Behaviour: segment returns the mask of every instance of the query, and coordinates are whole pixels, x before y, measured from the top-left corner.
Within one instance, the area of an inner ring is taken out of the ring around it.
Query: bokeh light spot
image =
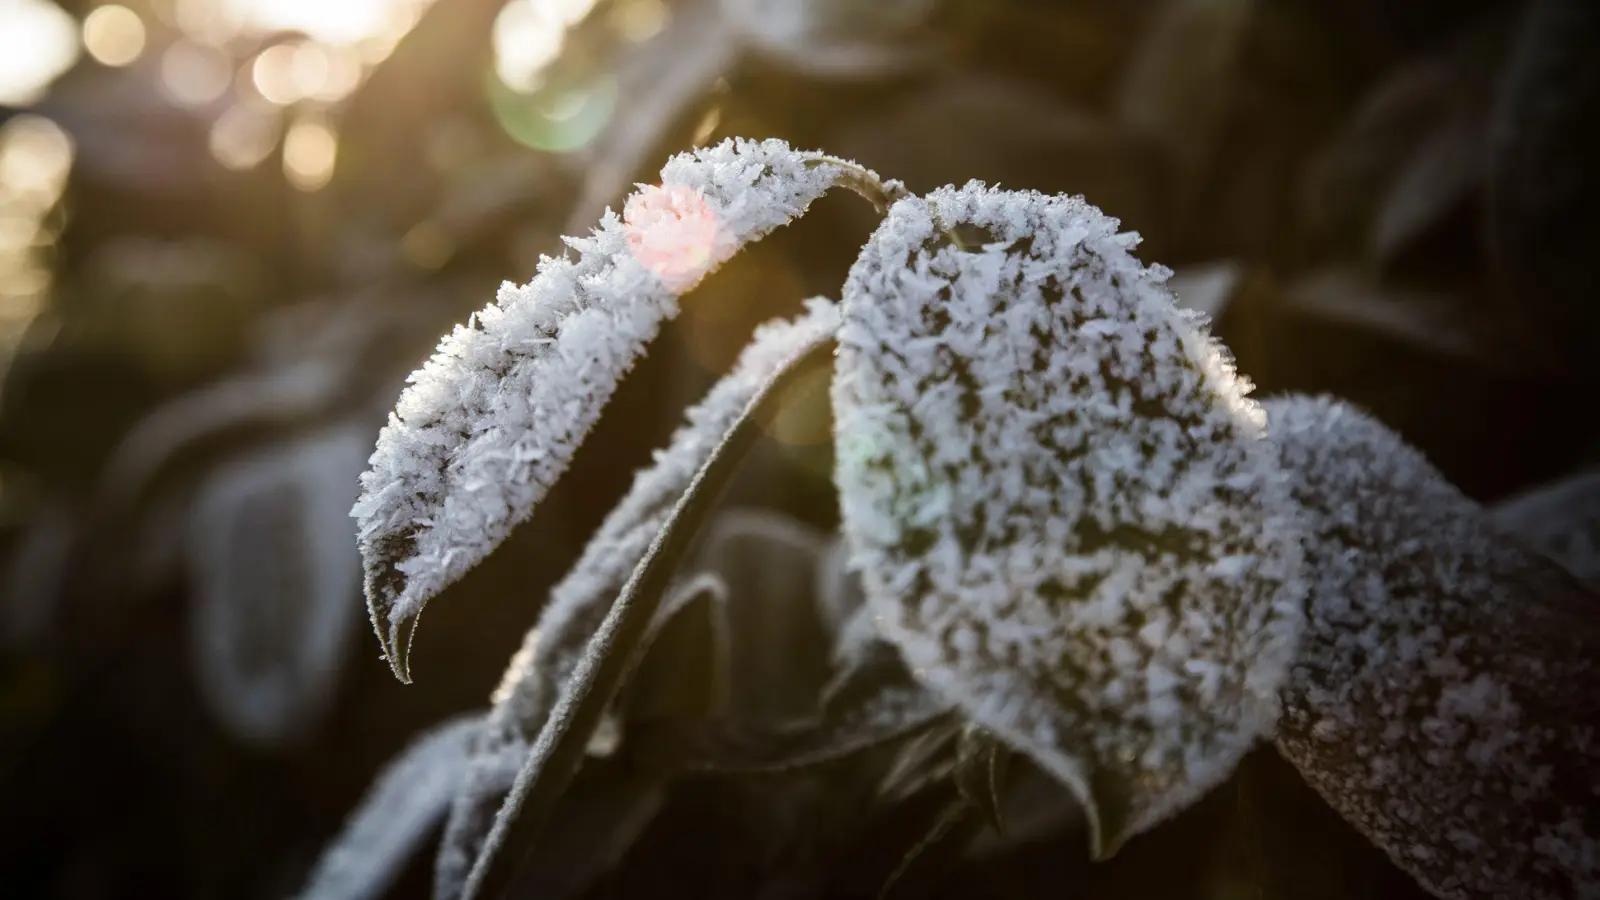
[[[142,54],[146,41],[146,29],[138,14],[126,7],[115,4],[97,7],[85,18],[82,27],[82,39],[85,48],[94,59],[104,65],[116,67],[130,65]]]
[[[598,136],[615,112],[617,97],[616,79],[608,75],[601,75],[582,82],[548,84],[531,93],[517,92],[494,78],[489,86],[491,105],[502,128],[513,139],[532,149],[557,152],[569,152],[586,146]]]
[[[232,79],[232,67],[228,57],[216,49],[200,45],[188,40],[181,40],[171,45],[162,55],[160,69],[162,90],[171,101],[180,106],[191,107],[203,107],[216,101],[227,91]]]
[[[255,167],[270,154],[278,139],[280,123],[276,111],[248,102],[240,102],[220,116],[211,129],[209,145],[213,156],[225,167],[234,170],[243,170]]]
[[[0,0],[0,72],[0,103],[21,106],[37,101],[51,81],[67,70],[77,59],[79,50],[78,29],[73,18],[56,5],[46,0]]]
[[[337,138],[331,126],[320,118],[306,118],[298,121],[291,127],[284,139],[283,161],[285,174],[292,185],[303,191],[315,191],[325,186],[332,177],[337,154]]]

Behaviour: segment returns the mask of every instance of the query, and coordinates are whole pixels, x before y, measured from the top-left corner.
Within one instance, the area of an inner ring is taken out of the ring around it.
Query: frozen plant
[[[325,859],[308,897],[355,897],[382,889],[346,873],[393,872],[425,821],[449,814],[435,875],[438,898],[506,896],[572,781],[667,720],[697,723],[652,772],[762,769],[894,751],[870,781],[882,797],[948,778],[965,804],[997,821],[1011,756],[1019,754],[1077,799],[1097,858],[1188,806],[1228,777],[1249,747],[1271,738],[1340,812],[1441,898],[1596,896],[1593,826],[1570,807],[1592,792],[1594,670],[1577,648],[1592,647],[1593,597],[1550,563],[1491,531],[1471,508],[1376,424],[1301,400],[1262,410],[1199,314],[1179,309],[1166,283],[1171,273],[1131,255],[1138,239],[1084,200],[968,185],[917,197],[855,164],[769,142],[731,141],[670,160],[658,186],[642,187],[568,257],[544,259],[529,286],[507,287],[415,373],[373,455],[356,508],[373,622],[397,676],[409,680],[408,652],[422,607],[523,522],[569,463],[613,390],[687,292],[743,245],[793,219],[829,187],[844,184],[871,199],[884,214],[833,302],[813,299],[798,319],[768,324],[643,473],[557,588],[481,720],[440,733],[450,752],[417,751],[390,771]],[[854,584],[817,589],[833,643],[832,677],[817,689],[815,712],[753,752],[735,740],[752,721],[726,701],[729,608],[777,600],[696,573],[695,546],[719,492],[766,421],[818,370],[831,373],[842,542]],[[1574,626],[1547,666],[1565,685],[1539,689],[1532,650],[1498,662],[1477,650],[1558,584]],[[420,783],[386,842],[372,824],[412,779]],[[1497,824],[1479,798],[1510,803],[1528,819]],[[1554,575],[1508,589],[1495,579],[1526,570]],[[1392,468],[1375,466],[1375,447],[1402,456]],[[1467,558],[1428,543],[1461,538]]]

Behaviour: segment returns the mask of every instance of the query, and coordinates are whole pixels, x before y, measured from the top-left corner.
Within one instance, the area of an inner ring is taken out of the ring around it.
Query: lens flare
[[[698,191],[681,184],[664,187],[648,187],[628,199],[624,211],[624,222],[629,248],[635,258],[674,291],[686,291],[699,282],[715,262],[714,254],[723,237],[723,229],[714,210]]]

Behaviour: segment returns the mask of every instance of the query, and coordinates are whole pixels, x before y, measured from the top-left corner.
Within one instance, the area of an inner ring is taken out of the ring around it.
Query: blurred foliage
[[[676,150],[729,136],[775,137],[855,158],[919,191],[966,178],[1085,196],[1144,235],[1143,256],[1175,267],[1184,301],[1205,308],[1261,391],[1329,391],[1364,405],[1422,449],[1466,493],[1488,502],[1599,463],[1600,310],[1589,272],[1600,170],[1588,120],[1600,111],[1600,15],[1588,0],[1211,0],[872,0],[440,0],[424,3],[127,0],[142,27],[133,59],[96,44],[26,107],[0,107],[0,646],[0,878],[10,897],[270,897],[292,893],[382,761],[425,726],[481,705],[553,580],[691,399],[731,362],[753,325],[836,288],[873,223],[848,201],[822,200],[808,219],[737,258],[696,293],[657,351],[629,377],[576,464],[537,516],[435,608],[416,687],[395,684],[362,625],[346,499],[404,378],[443,332],[581,230]],[[929,846],[896,881],[893,897],[1407,897],[1418,891],[1319,802],[1273,754],[1261,753],[1207,801],[1101,864],[1088,863],[1080,823],[1028,766],[1013,767],[1019,803],[1052,797],[1004,841],[957,827]],[[957,797],[948,782],[914,789],[863,818],[847,771],[775,779],[681,779],[595,870],[554,850],[540,861],[596,896],[872,897]],[[822,529],[834,524],[825,410],[811,410],[768,438],[728,502],[772,507]],[[587,765],[572,796],[602,836],[631,805],[627,760]],[[431,859],[420,853],[391,896],[426,896]],[[81,21],[98,3],[59,4]]]

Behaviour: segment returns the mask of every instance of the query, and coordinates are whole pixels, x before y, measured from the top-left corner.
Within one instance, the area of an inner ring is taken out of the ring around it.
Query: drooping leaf
[[[1447,898],[1525,897],[1531,900],[1600,896],[1600,824],[1593,815],[1600,770],[1600,666],[1600,597],[1552,562],[1500,533],[1481,508],[1458,492],[1418,453],[1380,423],[1348,406],[1326,398],[1291,397],[1267,402],[1270,428],[1307,519],[1306,574],[1311,585],[1304,638],[1282,693],[1284,711],[1276,745],[1326,801],[1433,894]]]
[[[1142,265],[1128,253],[1137,239],[1081,199],[997,191],[975,184],[898,202],[865,248],[847,281],[834,392],[843,526],[880,632],[897,645],[917,678],[957,703],[967,716],[1034,760],[1074,791],[1090,814],[1094,854],[1102,856],[1219,783],[1277,716],[1276,691],[1286,671],[1301,618],[1295,519],[1272,448],[1262,440],[1263,417],[1196,313],[1179,309],[1163,284],[1168,272]]]
[[[1536,488],[1496,504],[1489,512],[1495,524],[1559,562],[1575,575],[1592,585],[1600,587],[1600,470],[1589,470]]]
[[[528,286],[503,285],[497,300],[443,340],[431,359],[414,375],[378,441],[352,515],[359,520],[368,602],[376,630],[397,677],[408,681],[408,652],[417,617],[430,598],[475,565],[529,515],[564,469],[618,384],[665,321],[677,314],[677,298],[745,245],[793,219],[829,188],[842,184],[854,190],[893,192],[897,187],[854,165],[817,154],[796,152],[780,141],[732,141],[671,159],[662,170],[663,187],[645,187],[630,197],[623,218],[608,213],[589,239],[568,239],[578,258],[545,258]]]
[[[303,900],[374,900],[382,896],[407,863],[409,857],[443,815],[466,770],[471,744],[482,731],[483,719],[479,714],[446,721],[412,742],[377,778],[360,805],[351,813],[339,837],[323,852],[299,898]]]
[[[365,424],[341,424],[286,445],[269,446],[211,474],[189,514],[186,555],[195,590],[191,627],[198,684],[212,711],[238,737],[263,746],[281,746],[306,736],[333,696],[357,618],[361,568],[346,517],[371,437]]]

